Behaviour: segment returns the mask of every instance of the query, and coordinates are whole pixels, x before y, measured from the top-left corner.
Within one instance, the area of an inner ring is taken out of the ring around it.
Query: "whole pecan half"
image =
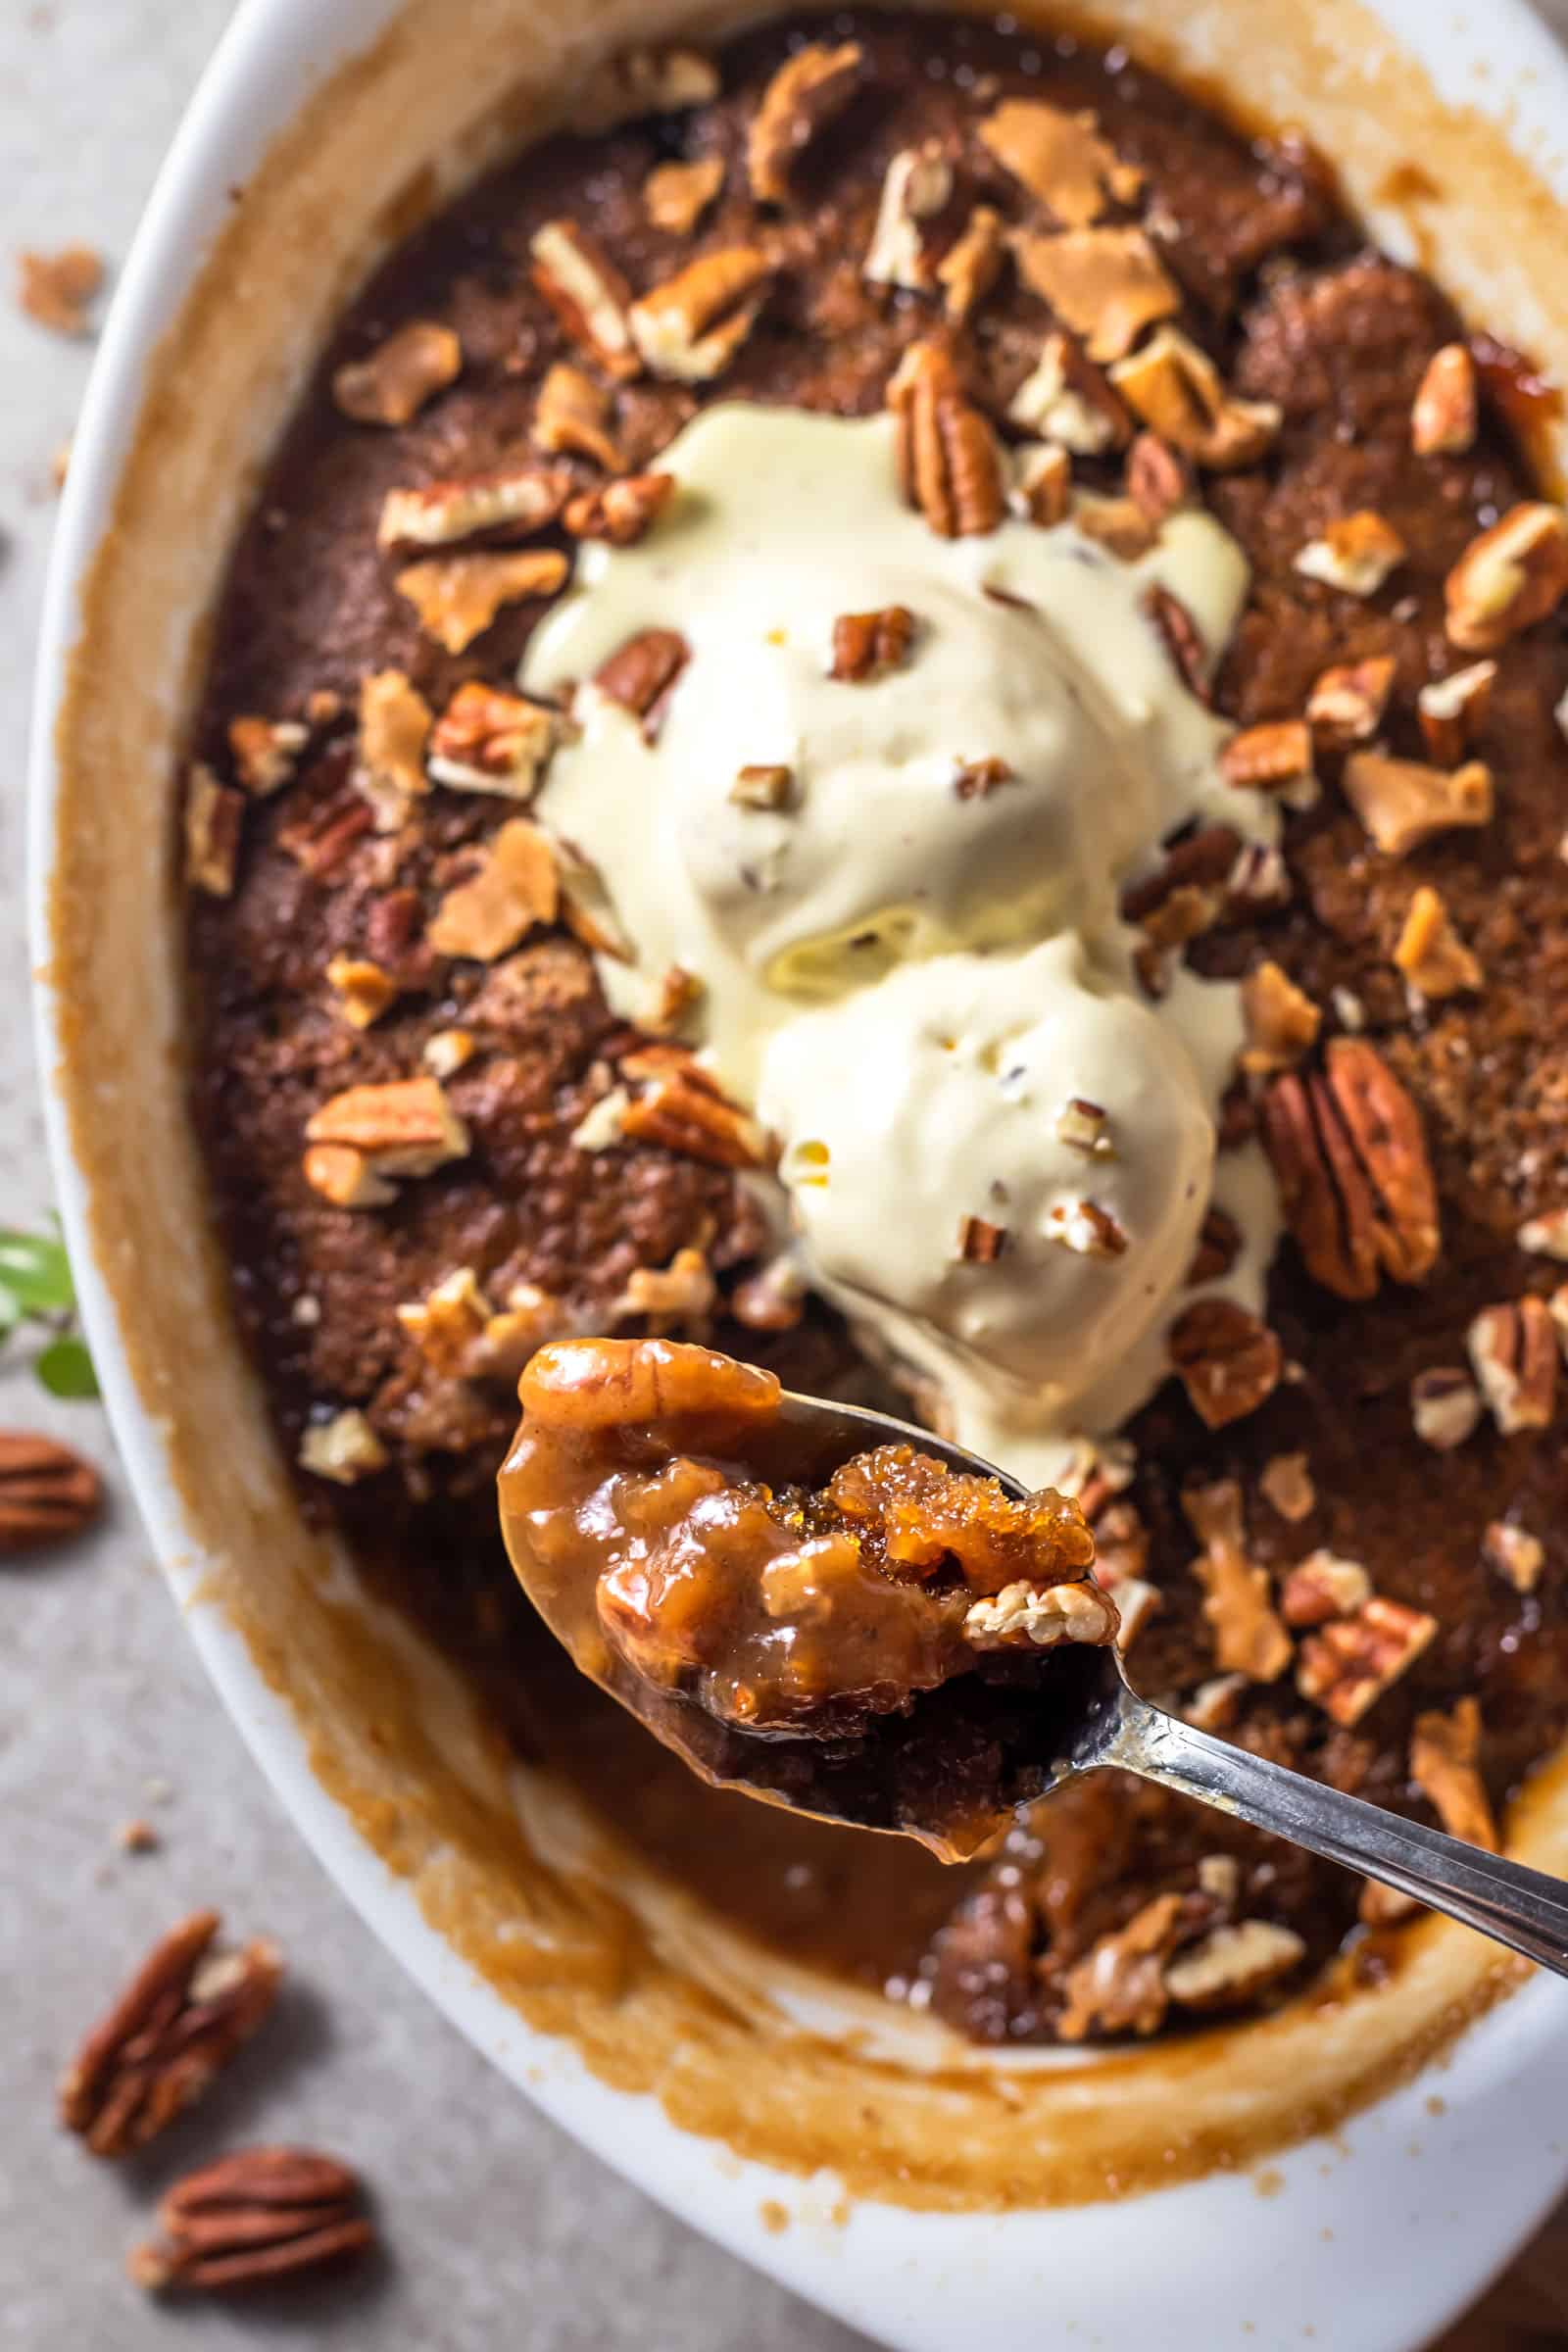
[[[257,1938],[239,1951],[213,1953],[220,1915],[204,1909],[179,1922],[154,1946],[115,2004],[89,2034],[59,2085],[63,2125],[81,2135],[93,2153],[111,2158],[144,2145],[197,2098],[262,2023],[273,2005],[281,1973],[281,1957],[272,1942]]]
[[[1197,1300],[1177,1318],[1169,1333],[1169,1356],[1196,1410],[1209,1429],[1218,1429],[1256,1410],[1276,1389],[1283,1370],[1283,1352],[1277,1336],[1258,1318],[1233,1301],[1215,1298]]]
[[[264,2146],[239,2150],[177,2180],[161,2201],[158,2213],[166,2240],[135,2247],[126,2266],[134,2281],[152,2291],[216,2292],[248,2286],[367,2251],[375,2240],[372,2224],[360,2208],[360,2185],[355,2173],[336,2159],[302,2148]]]
[[[101,1484],[96,1470],[73,1449],[45,1435],[21,1432],[0,1432],[0,1555],[16,1554],[71,1539],[92,1522],[101,1507]]]
[[[672,1043],[643,1044],[621,1057],[616,1074],[638,1088],[619,1114],[620,1131],[625,1137],[662,1146],[678,1154],[716,1167],[753,1168],[766,1164],[772,1154],[767,1133],[721,1090],[690,1052]]]
[[[909,347],[888,386],[888,404],[897,420],[900,472],[906,500],[918,507],[933,529],[946,538],[988,534],[1001,522],[1005,505],[1000,452],[989,422],[963,392],[952,355],[940,344],[922,339]]]
[[[1351,1037],[1331,1041],[1322,1072],[1281,1076],[1263,1103],[1263,1138],[1278,1180],[1285,1218],[1312,1278],[1344,1298],[1372,1298],[1383,1275],[1404,1284],[1418,1283],[1433,1269],[1441,1245],[1437,1193],[1418,1113],[1409,1096],[1370,1041]]]

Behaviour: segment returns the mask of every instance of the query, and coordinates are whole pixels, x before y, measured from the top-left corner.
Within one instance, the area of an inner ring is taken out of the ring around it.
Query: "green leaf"
[[[96,1376],[86,1345],[80,1338],[68,1335],[55,1340],[38,1355],[35,1366],[36,1375],[44,1388],[57,1397],[75,1400],[96,1398],[100,1393]]]
[[[44,1313],[68,1311],[74,1306],[75,1294],[66,1250],[58,1240],[26,1234],[17,1230],[0,1228],[0,1280],[24,1312]]]
[[[0,1344],[10,1337],[22,1318],[23,1308],[20,1300],[10,1288],[0,1282]]]

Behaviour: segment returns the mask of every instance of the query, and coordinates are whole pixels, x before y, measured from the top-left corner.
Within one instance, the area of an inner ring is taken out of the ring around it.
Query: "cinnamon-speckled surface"
[[[34,2352],[92,2344],[123,2352],[270,2340],[405,2352],[482,2352],[505,2340],[541,2352],[681,2346],[683,2352],[848,2352],[856,2338],[733,2264],[618,2183],[531,2111],[454,2034],[345,1905],[282,1817],[180,1635],[121,1484],[103,1533],[46,1568],[6,1573],[0,1671],[0,1793],[6,1802],[7,1853],[0,1940],[10,2004],[5,2057],[6,2161],[0,2168],[0,2342]],[[7,72],[0,93],[0,260],[19,245],[86,236],[117,257],[194,77],[228,13],[227,0],[122,0],[110,12],[83,0],[15,0],[3,29]],[[238,1927],[270,1927],[288,1945],[301,1990],[254,2052],[195,2131],[135,2176],[96,2168],[54,2129],[51,2084],[64,2050],[129,1955],[184,1906],[220,1902]],[[172,2164],[239,2136],[317,2136],[362,2161],[378,2187],[396,2259],[361,2294],[292,2299],[281,2317],[162,2316],[144,2308],[120,2276],[119,2259]],[[48,458],[73,418],[86,355],[45,337],[0,301],[0,355],[10,394],[0,414],[0,710],[21,744],[36,605],[51,525]],[[22,1008],[26,960],[20,930],[20,772],[15,761],[0,801],[0,1217],[36,1218],[49,1188]],[[1559,2227],[1451,2340],[1451,2352],[1532,2352],[1568,2332],[1568,2244]],[[107,1459],[107,1439],[95,1408],[44,1406],[23,1369],[0,1371],[0,1421],[51,1427]],[[157,1824],[163,1850],[129,1859],[115,1846],[115,1826],[138,1812]]]

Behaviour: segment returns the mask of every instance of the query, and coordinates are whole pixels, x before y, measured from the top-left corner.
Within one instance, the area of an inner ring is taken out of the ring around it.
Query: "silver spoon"
[[[1136,1774],[1388,1885],[1568,1977],[1568,1884],[1423,1827],[1209,1735],[1153,1705],[1132,1690],[1114,1646],[1064,1645],[1038,1654],[1023,1680],[990,1682],[968,1674],[918,1699],[906,1714],[878,1719],[859,1739],[838,1741],[739,1732],[679,1692],[652,1686],[586,1629],[580,1600],[544,1577],[522,1532],[503,1509],[504,1530],[519,1580],[577,1664],[707,1780],[826,1820],[911,1836],[949,1861],[969,1857],[1026,1804],[1077,1774],[1110,1766]],[[747,1438],[747,1466],[768,1479],[819,1486],[850,1456],[879,1446],[906,1444],[963,1473],[996,1480],[1013,1499],[1024,1499],[1026,1488],[977,1455],[907,1423],[862,1408],[784,1392],[777,1416]],[[966,1767],[973,1767],[974,1803],[962,1793]]]

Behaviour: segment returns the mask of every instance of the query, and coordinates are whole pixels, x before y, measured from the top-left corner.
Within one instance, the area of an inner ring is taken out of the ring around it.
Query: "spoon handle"
[[[1568,1883],[1414,1823],[1200,1731],[1139,1698],[1123,1686],[1113,1733],[1097,1758],[1180,1791],[1381,1882],[1493,1937],[1559,1975],[1568,1976]]]

